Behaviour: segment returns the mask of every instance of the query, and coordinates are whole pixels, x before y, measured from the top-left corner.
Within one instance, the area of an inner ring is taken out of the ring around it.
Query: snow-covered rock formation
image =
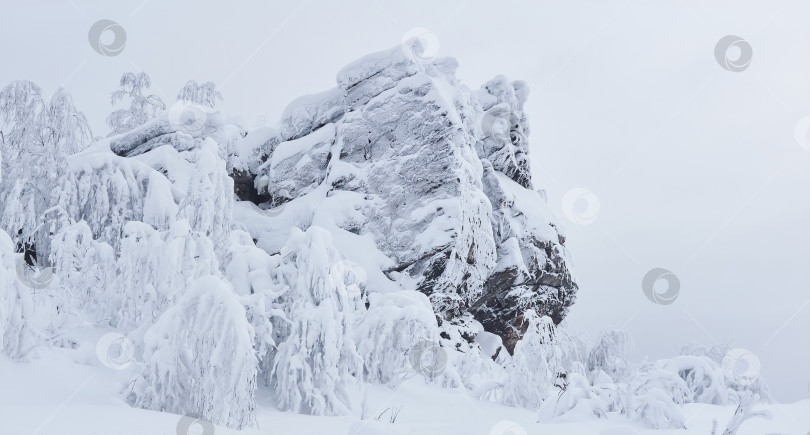
[[[457,63],[452,57],[424,61],[399,47],[357,60],[337,73],[337,88],[295,100],[285,110],[279,127],[254,130],[231,148],[235,188],[240,198],[271,210],[273,224],[248,218],[256,209],[243,204],[237,210],[260,247],[272,253],[280,250],[289,226],[321,225],[333,232],[339,249],[366,268],[370,285],[376,290],[417,289],[428,295],[441,324],[445,344],[471,342],[476,330],[474,318],[487,330],[501,336],[509,352],[525,330],[521,315],[529,308],[560,322],[573,302],[577,290],[563,236],[543,198],[533,189],[528,158],[528,124],[522,108],[529,91],[526,83],[498,76],[473,92],[455,78]]]
[[[577,294],[564,239],[542,195],[533,190],[528,157],[528,127],[523,108],[528,92],[527,84],[496,77],[474,92],[457,82],[454,59],[425,59],[398,48],[366,57],[339,71],[336,88],[292,102],[278,126],[247,131],[216,111],[214,85],[189,82],[170,109],[148,114],[119,111],[112,119],[138,120],[86,149],[80,115],[65,91],[58,91],[48,111],[36,85],[17,81],[0,92],[0,170],[13,175],[0,180],[0,357],[24,362],[57,353],[82,362],[122,371],[119,397],[137,407],[186,415],[182,419],[243,429],[258,425],[257,410],[271,399],[273,408],[314,415],[366,415],[369,383],[396,388],[417,375],[433,385],[462,390],[478,399],[534,409],[541,421],[625,417],[653,428],[682,429],[686,420],[680,406],[692,402],[726,405],[739,400],[750,410],[749,394],[768,399],[767,386],[752,373],[737,373],[733,367],[741,349],[690,347],[679,357],[638,365],[631,361],[632,340],[621,331],[606,331],[589,350],[585,341],[558,326]],[[86,359],[88,337],[105,332],[94,344],[98,361]],[[43,142],[39,131],[56,131]]]

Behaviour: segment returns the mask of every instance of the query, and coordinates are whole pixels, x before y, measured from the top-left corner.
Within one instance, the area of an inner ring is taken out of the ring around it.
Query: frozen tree
[[[568,373],[566,389],[560,391],[556,394],[551,395],[543,401],[539,408],[539,416],[541,420],[548,420],[563,417],[572,420],[580,421],[606,417],[611,396],[610,391],[597,387],[592,386],[584,375],[579,373]]]
[[[152,323],[169,307],[175,304],[186,288],[197,278],[218,272],[218,262],[212,242],[203,234],[193,231],[185,219],[173,222],[169,231],[157,231],[148,224],[134,221],[126,224],[119,257],[117,263],[118,276],[114,287],[117,299],[110,302],[112,325],[127,331]]]
[[[436,318],[429,300],[424,294],[416,291],[400,291],[388,293],[373,293],[369,295],[369,309],[359,321],[356,334],[359,354],[363,357],[365,378],[370,382],[389,383],[410,368],[408,351],[421,341],[436,339],[437,333]]]
[[[348,392],[349,386],[361,378],[362,360],[357,353],[352,336],[352,326],[359,296],[348,291],[344,278],[346,274],[341,264],[342,258],[332,243],[331,235],[323,228],[312,226],[305,233],[294,227],[290,238],[281,253],[282,263],[277,271],[279,280],[288,288],[283,300],[287,318],[291,323],[289,333],[279,345],[272,371],[279,407],[295,412],[316,415],[332,415],[347,414],[351,407]]]
[[[71,95],[63,88],[59,88],[52,96],[42,115],[41,125],[44,144],[50,150],[55,153],[58,158],[74,154],[85,149],[92,140],[93,135],[85,115],[74,106]]]
[[[72,314],[80,314],[80,319],[96,323],[109,324],[111,319],[111,309],[118,300],[114,297],[116,289],[113,285],[117,276],[116,261],[113,249],[109,244],[95,240],[89,227],[86,222],[80,221],[63,227],[55,236],[52,243],[51,262],[59,277],[59,290],[56,295],[61,298]]]
[[[600,335],[595,344],[589,353],[587,363],[587,367],[588,371],[601,370],[611,377],[614,381],[619,382],[627,380],[633,376],[634,369],[630,361],[631,355],[633,351],[633,344],[631,339],[627,333],[617,330],[604,330]]]
[[[771,402],[771,397],[767,385],[762,378],[758,376],[753,379],[748,379],[743,382],[741,382],[733,376],[725,376],[725,384],[730,389],[728,401],[732,402],[739,399],[746,392],[750,392],[759,396],[760,400],[766,402]],[[691,343],[681,349],[680,355],[685,356],[700,357],[714,367],[718,367],[722,368],[724,358],[728,355],[732,348],[729,342],[722,342],[709,347],[704,346],[696,343]]]
[[[136,128],[155,116],[161,111],[167,108],[159,96],[148,93],[151,87],[151,79],[147,73],[143,72],[138,73],[128,72],[122,75],[119,84],[120,88],[111,94],[111,104],[114,105],[125,100],[129,100],[129,107],[116,110],[108,116],[107,123],[111,130],[110,136],[120,134]]]
[[[652,388],[639,393],[632,398],[638,404],[634,411],[634,417],[648,426],[654,429],[685,429],[685,418],[683,414],[667,392],[659,388]]]
[[[222,96],[220,92],[215,89],[216,85],[212,82],[207,82],[200,84],[193,80],[189,80],[177,95],[177,100],[188,102],[212,108],[222,101]]]
[[[561,370],[561,359],[562,353],[556,344],[556,331],[553,321],[547,316],[540,317],[531,309],[524,312],[523,321],[529,324],[523,337],[515,346],[509,380],[505,387],[504,400],[506,404],[534,409],[538,408],[551,392],[554,382]]]
[[[677,373],[684,381],[689,391],[688,402],[724,405],[728,403],[730,391],[726,384],[722,367],[707,357],[691,356],[678,356],[671,359],[659,361],[663,369],[673,373]]]
[[[15,248],[11,238],[0,228],[0,355],[5,355],[12,359],[22,359],[35,343],[35,335],[30,323],[34,306],[30,291],[19,282],[15,273],[17,264],[20,260],[20,256],[14,252]]]
[[[0,184],[0,196],[4,199],[0,204],[0,224],[12,237],[18,250],[26,251],[26,261],[44,261],[48,256],[50,239],[65,222],[64,210],[59,210],[56,206],[65,202],[63,185],[67,176],[66,157],[85,148],[92,139],[92,133],[83,114],[74,107],[71,96],[62,88],[58,89],[48,102],[44,99],[39,87],[28,81],[16,81],[5,87],[0,93],[0,152],[5,179]]]
[[[124,227],[128,221],[141,221],[149,224],[159,230],[167,230],[171,221],[177,220],[178,206],[175,201],[175,196],[181,196],[169,180],[161,173],[134,159],[121,158],[111,153],[97,153],[70,160],[71,176],[65,189],[69,191],[72,199],[63,206],[73,221],[86,221],[96,239],[110,244],[118,252]],[[179,159],[172,164],[176,165],[183,160]]]
[[[679,407],[690,400],[691,395],[687,385],[677,372],[666,370],[660,361],[643,366],[628,385],[619,387],[622,393],[621,402],[621,411],[630,417],[654,429],[685,429],[685,418]]]
[[[130,394],[129,398],[134,405],[141,408],[194,416],[219,424],[238,429],[255,426],[255,396],[257,373],[257,360],[253,349],[254,331],[247,321],[245,312],[228,282],[213,276],[205,276],[196,281],[178,303],[163,314],[155,325],[146,331],[144,338],[144,364]]]
[[[219,157],[217,143],[210,138],[206,138],[201,144],[199,148],[189,152],[190,158],[195,159],[193,169],[189,175],[188,189],[185,197],[180,205],[179,216],[188,219],[193,229],[207,235],[213,242],[218,254],[224,257],[228,247],[233,201],[233,179],[228,176],[225,161]]]
[[[278,298],[284,294],[284,287],[275,283],[272,278],[270,272],[278,267],[280,256],[270,256],[263,250],[256,247],[250,235],[243,230],[233,230],[231,234],[231,242],[229,250],[229,260],[225,270],[225,277],[233,286],[246,310],[247,318],[255,330],[256,336],[255,348],[259,359],[259,375],[269,384],[273,360],[278,341],[289,333],[289,326],[286,315]]]

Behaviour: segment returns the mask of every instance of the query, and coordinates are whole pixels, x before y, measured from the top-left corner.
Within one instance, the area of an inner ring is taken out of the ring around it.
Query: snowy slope
[[[371,385],[366,407],[367,419],[362,421],[359,414],[341,417],[314,417],[274,411],[268,397],[256,398],[261,410],[257,416],[259,428],[237,431],[216,425],[215,434],[341,435],[380,434],[437,435],[537,435],[544,434],[567,435],[666,435],[685,434],[706,435],[710,433],[713,419],[718,419],[721,429],[731,416],[735,407],[698,404],[686,405],[684,412],[687,423],[687,430],[651,430],[627,422],[619,417],[598,421],[551,423],[537,423],[537,413],[525,409],[506,407],[471,399],[464,393],[425,385],[421,379],[411,379],[396,389]],[[72,352],[77,359],[81,353],[91,365],[77,364],[69,361],[70,357],[62,353],[49,353],[48,358],[24,365],[0,360],[0,433],[12,435],[32,434],[45,435],[106,435],[112,433],[123,435],[175,435],[181,415],[135,409],[115,398],[118,389],[125,387],[128,380],[126,371],[113,370],[92,362],[93,349],[79,349]],[[810,401],[804,400],[793,404],[765,406],[774,414],[772,419],[753,419],[742,426],[739,435],[787,434],[804,435],[810,427]],[[388,424],[391,408],[401,408],[395,424]],[[196,425],[188,434],[202,434],[201,427]],[[381,422],[374,420],[382,414]]]
[[[0,433],[183,433],[196,420],[202,433],[280,433],[393,434],[652,433],[708,433],[715,416],[723,427],[737,402],[747,415],[770,409],[774,418],[745,420],[740,433],[805,433],[808,403],[771,405],[766,383],[735,359],[746,357],[736,349],[691,347],[668,360],[632,362],[632,340],[622,331],[607,330],[592,344],[565,328],[563,320],[577,293],[563,233],[528,173],[528,121],[523,111],[528,85],[499,76],[473,92],[457,80],[455,59],[421,59],[404,46],[363,57],[337,73],[337,88],[291,102],[278,127],[245,131],[209,105],[182,100],[138,124],[72,155],[65,150],[82,148],[72,122],[81,119],[64,90],[55,94],[48,113],[37,88],[20,81],[0,93],[1,107],[14,110],[3,163],[15,176],[1,180],[0,228]],[[216,100],[213,86],[188,84],[181,95],[202,93],[201,102]],[[59,131],[53,153],[30,131]]]

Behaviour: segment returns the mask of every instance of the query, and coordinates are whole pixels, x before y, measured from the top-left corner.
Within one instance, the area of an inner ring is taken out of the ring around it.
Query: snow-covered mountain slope
[[[542,196],[533,190],[528,162],[528,123],[522,108],[529,90],[524,82],[510,82],[500,75],[473,92],[455,78],[456,62],[452,57],[425,61],[398,48],[362,57],[339,72],[335,89],[298,99],[286,108],[279,128],[255,130],[233,146],[238,152],[233,171],[240,197],[264,207],[285,207],[269,219],[243,219],[258,245],[269,252],[277,252],[290,226],[318,225],[330,229],[340,250],[364,267],[375,290],[417,289],[429,296],[445,332],[444,338],[457,345],[472,341],[472,317],[481,322],[486,330],[501,336],[510,353],[525,329],[521,314],[529,308],[560,322],[575,299],[577,286],[572,276],[565,240]],[[254,208],[243,206],[245,215]]]
[[[268,433],[282,435],[618,435],[707,435],[711,433],[712,421],[716,419],[721,430],[734,414],[734,406],[691,404],[685,406],[686,429],[657,430],[636,426],[617,416],[599,420],[581,416],[557,422],[537,422],[537,412],[521,408],[508,407],[470,398],[463,392],[438,388],[424,383],[421,379],[412,379],[394,389],[381,385],[371,385],[365,405],[365,421],[357,416],[316,417],[277,411],[268,395],[258,397],[258,429],[233,430],[223,426],[192,425],[186,433],[178,428],[194,420],[175,414],[131,408],[125,402],[115,399],[118,386],[127,383],[132,370],[117,370],[93,366],[94,349],[80,348],[70,351],[80,357],[51,352],[44,358],[27,365],[18,365],[0,359],[0,429],[3,434],[80,435],[192,435],[263,435]],[[786,405],[767,405],[762,408],[774,414],[770,419],[753,419],[743,425],[738,435],[787,434],[804,435],[810,425],[810,401],[806,400]],[[392,411],[399,413],[394,423],[389,423]],[[78,358],[92,365],[69,363]],[[205,432],[206,428],[213,428],[213,432]]]
[[[215,110],[214,86],[189,83],[181,95],[201,95],[197,102],[182,100],[154,114],[118,110],[115,118],[138,119],[86,148],[79,113],[63,89],[47,103],[36,85],[17,81],[0,91],[3,140],[0,195],[0,433],[52,432],[49,422],[62,419],[59,427],[90,434],[97,426],[87,415],[110,412],[134,433],[174,431],[177,423],[251,431],[280,427],[293,433],[504,433],[503,420],[515,418],[527,430],[582,433],[618,425],[669,430],[707,427],[686,405],[705,404],[719,407],[738,404],[747,421],[771,401],[766,384],[750,371],[737,367],[734,350],[693,346],[671,359],[639,363],[631,361],[631,340],[623,331],[604,331],[592,346],[560,325],[577,292],[563,236],[528,170],[528,125],[522,109],[528,92],[527,84],[496,77],[474,92],[457,82],[454,59],[422,59],[403,46],[363,58],[338,72],[337,88],[292,102],[278,126],[247,131]],[[57,405],[45,392],[28,393],[26,384],[51,385],[66,399]],[[122,87],[148,82],[148,76],[124,74]],[[397,421],[402,426],[379,423],[375,417]],[[109,434],[108,420],[100,419],[101,432]],[[469,413],[488,409],[480,420]],[[400,397],[407,415],[396,411]]]

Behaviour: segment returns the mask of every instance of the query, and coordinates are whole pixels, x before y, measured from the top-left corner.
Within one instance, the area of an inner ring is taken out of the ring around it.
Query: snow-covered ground
[[[364,419],[359,415],[336,417],[314,417],[275,410],[268,391],[260,389],[257,395],[259,428],[240,431],[214,426],[216,435],[234,434],[313,435],[337,434],[496,435],[551,434],[557,435],[710,434],[713,419],[717,419],[721,431],[732,415],[735,407],[700,404],[688,404],[683,408],[687,430],[652,430],[638,426],[617,415],[599,420],[538,423],[536,413],[525,409],[502,406],[473,399],[466,393],[427,385],[419,376],[408,379],[395,389],[380,385],[369,385]],[[132,375],[128,369],[116,370],[104,366],[96,359],[94,346],[86,345],[73,350],[49,350],[27,364],[15,363],[0,357],[0,435],[62,435],[71,434],[94,435],[164,435],[209,434],[201,425],[193,424],[188,431],[177,430],[183,416],[129,407],[122,396]],[[771,419],[755,418],[744,422],[737,435],[787,434],[803,435],[810,431],[810,399],[790,404],[762,405],[773,414]],[[355,390],[355,402],[362,403],[362,394]],[[389,424],[392,412],[398,412],[395,424]]]

